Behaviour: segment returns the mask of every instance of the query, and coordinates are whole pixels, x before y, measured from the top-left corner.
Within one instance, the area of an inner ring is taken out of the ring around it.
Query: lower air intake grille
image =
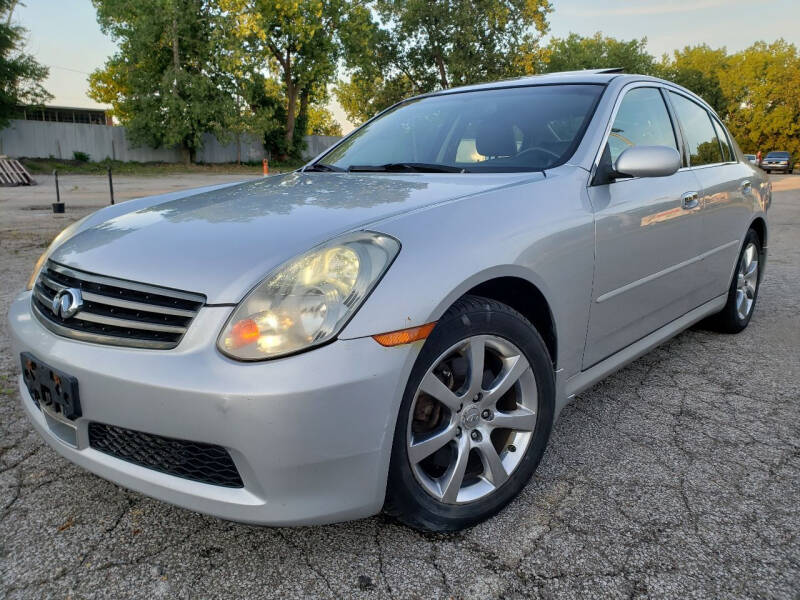
[[[227,450],[219,446],[164,437],[135,431],[115,426],[91,422],[89,426],[89,434],[90,446],[96,450],[135,464],[168,474],[213,485],[235,488],[243,487],[243,482]]]

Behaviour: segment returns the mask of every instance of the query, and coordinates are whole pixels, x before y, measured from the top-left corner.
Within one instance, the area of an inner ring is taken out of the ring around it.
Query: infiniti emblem
[[[63,319],[67,319],[73,316],[83,308],[83,298],[79,289],[71,288],[66,288],[56,293],[51,302],[51,310],[55,316],[59,316]]]
[[[476,407],[471,407],[466,409],[462,415],[462,421],[464,426],[469,429],[473,428],[477,426],[480,420],[480,412]]]

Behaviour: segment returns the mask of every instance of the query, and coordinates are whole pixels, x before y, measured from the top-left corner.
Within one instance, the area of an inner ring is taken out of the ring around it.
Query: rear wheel
[[[476,296],[467,296],[456,302],[440,320],[420,353],[408,381],[396,426],[387,491],[386,511],[412,527],[434,531],[451,531],[470,526],[497,513],[524,487],[538,464],[547,442],[552,424],[555,391],[553,367],[546,346],[535,329],[523,316],[504,304]]]
[[[738,333],[747,327],[754,311],[761,277],[760,263],[762,246],[758,234],[751,228],[747,234],[744,242],[729,290],[727,302],[722,311],[712,317],[708,323],[713,329],[726,333]]]

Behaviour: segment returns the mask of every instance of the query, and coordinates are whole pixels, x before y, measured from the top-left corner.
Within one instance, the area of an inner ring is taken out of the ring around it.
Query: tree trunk
[[[447,89],[449,86],[446,72],[445,67],[442,56],[440,51],[437,51],[434,56],[436,64],[438,67],[440,75],[440,81],[443,89]]]
[[[179,95],[178,82],[178,72],[180,68],[179,42],[178,37],[178,28],[177,13],[174,13],[172,20],[172,54],[174,74],[173,89],[173,93],[176,97]],[[191,163],[191,152],[189,147],[185,142],[181,142],[181,152],[184,164],[187,168]]]
[[[310,96],[310,91],[308,88],[304,88],[300,93],[300,104],[298,114],[298,119],[305,119],[304,122],[307,128],[307,114]],[[299,132],[299,136],[306,136],[307,129]]]
[[[299,115],[305,116],[307,113],[310,96],[310,91],[308,88],[304,88],[300,94],[300,108],[298,114]],[[301,132],[301,134],[305,135],[305,132]]]
[[[306,136],[308,122],[307,115],[308,108],[310,97],[310,88],[303,88],[299,93],[299,108],[295,121],[294,131],[297,135],[297,143],[293,145],[298,151],[301,158],[302,156],[304,148],[302,148],[303,143],[303,136]],[[297,129],[297,121],[299,120],[304,129],[300,130]]]
[[[291,145],[293,140],[296,117],[298,91],[296,85],[287,77],[287,98],[288,104],[287,111],[286,134],[287,150]]]
[[[176,72],[180,70],[179,49],[178,31],[177,14],[173,16],[172,25],[172,44],[173,66]],[[177,77],[175,84],[177,89]]]

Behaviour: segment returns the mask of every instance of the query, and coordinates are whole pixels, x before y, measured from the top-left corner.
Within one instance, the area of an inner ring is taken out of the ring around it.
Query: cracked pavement
[[[698,329],[687,331],[586,392],[562,412],[537,473],[519,497],[498,516],[470,530],[453,535],[421,534],[382,517],[322,527],[275,529],[241,525],[193,513],[118,487],[63,460],[34,433],[17,402],[18,358],[10,354],[5,316],[11,298],[23,287],[36,258],[59,229],[89,211],[89,205],[58,216],[14,202],[12,189],[0,189],[0,427],[0,595],[7,598],[525,598],[529,597],[722,598],[800,598],[800,214],[800,177],[774,177],[776,193],[770,215],[770,255],[754,318],[744,333],[730,337]]]

